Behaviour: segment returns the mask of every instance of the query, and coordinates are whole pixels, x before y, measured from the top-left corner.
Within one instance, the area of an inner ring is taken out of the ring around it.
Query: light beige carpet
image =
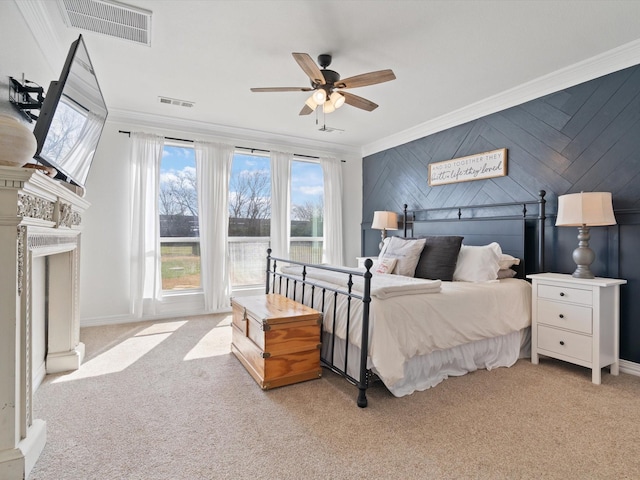
[[[600,387],[590,383],[590,370],[553,360],[544,360],[537,367],[522,359],[514,367],[473,373],[462,377],[449,379],[430,390],[395,399],[380,383],[369,389],[369,408],[356,407],[357,388],[327,371],[321,379],[267,391],[260,390],[235,357],[229,353],[229,316],[207,316],[163,322],[81,329],[81,338],[87,345],[87,359],[78,372],[48,376],[34,397],[35,417],[47,421],[47,446],[31,474],[31,480],[103,479],[451,479],[640,479],[640,378],[623,374],[615,378],[605,371]]]

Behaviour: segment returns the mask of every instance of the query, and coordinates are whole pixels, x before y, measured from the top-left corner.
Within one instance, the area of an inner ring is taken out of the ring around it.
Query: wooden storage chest
[[[232,298],[232,351],[263,390],[321,377],[320,357],[321,335],[321,313],[278,294],[267,294],[254,296]]]

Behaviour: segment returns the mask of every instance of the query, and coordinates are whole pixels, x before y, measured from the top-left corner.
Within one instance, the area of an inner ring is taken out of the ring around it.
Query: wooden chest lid
[[[288,298],[278,294],[265,294],[261,295],[238,297],[231,299],[235,305],[245,308],[252,316],[266,324],[274,325],[274,324],[305,320],[318,320],[320,312]]]

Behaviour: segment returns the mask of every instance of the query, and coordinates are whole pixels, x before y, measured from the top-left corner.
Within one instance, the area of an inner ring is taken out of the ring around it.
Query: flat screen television
[[[56,178],[84,188],[89,171],[108,113],[92,64],[81,34],[78,39],[72,43],[59,79],[51,82],[33,132],[37,141],[35,160],[56,169],[57,173]]]

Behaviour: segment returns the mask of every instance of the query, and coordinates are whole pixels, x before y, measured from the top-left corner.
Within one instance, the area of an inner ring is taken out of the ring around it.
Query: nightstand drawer
[[[592,337],[540,325],[538,327],[538,348],[549,352],[561,354],[587,362],[592,362]]]
[[[592,334],[592,308],[590,307],[546,300],[538,300],[538,315],[537,322],[540,323],[555,326],[588,334]]]
[[[582,289],[542,284],[538,286],[538,296],[542,298],[586,305],[592,305],[592,298],[593,294],[591,289]]]

